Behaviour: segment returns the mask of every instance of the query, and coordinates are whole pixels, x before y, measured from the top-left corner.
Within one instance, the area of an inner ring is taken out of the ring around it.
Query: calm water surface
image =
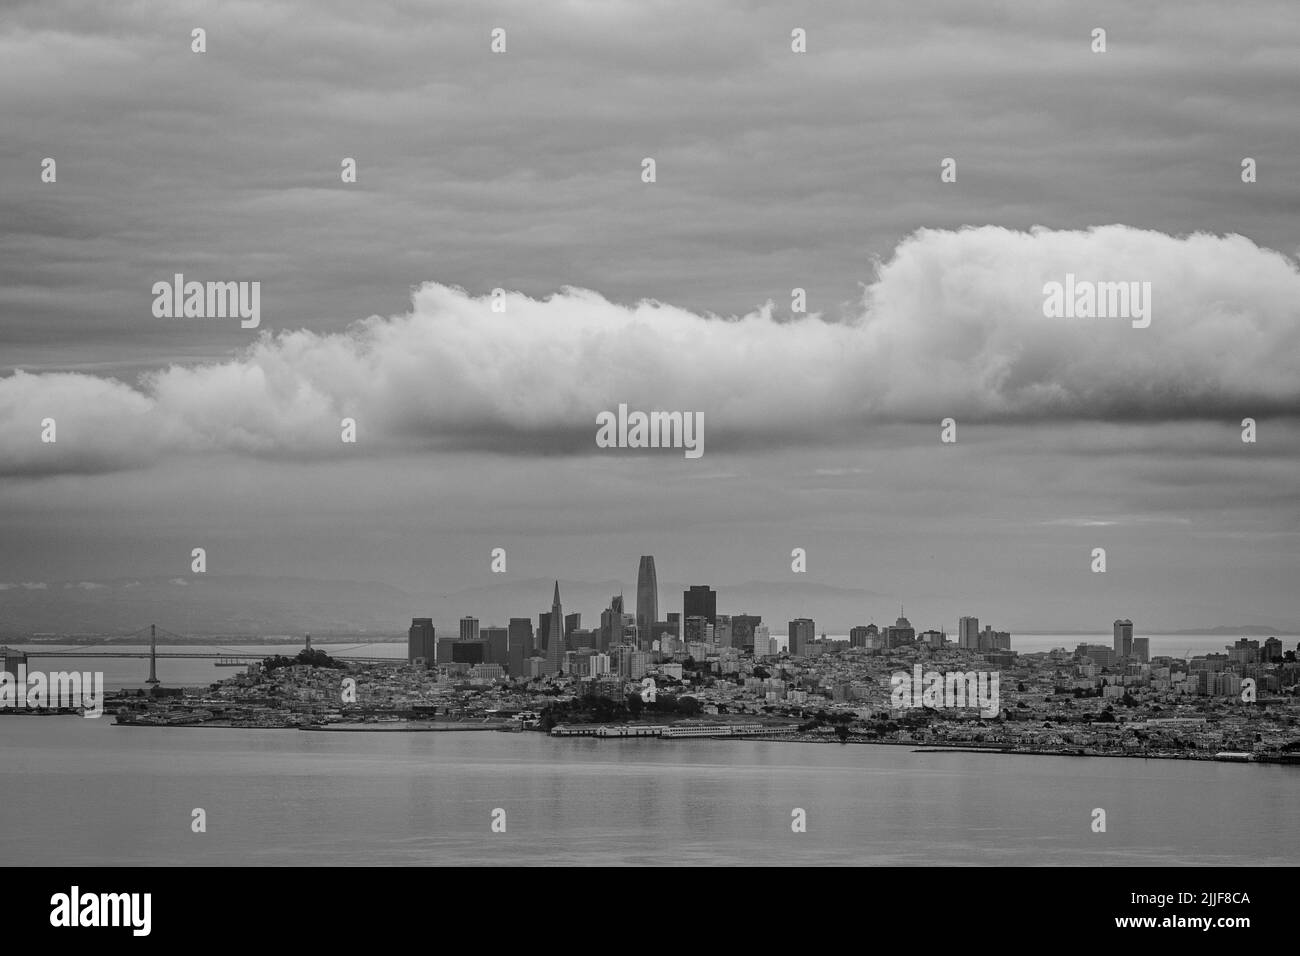
[[[1295,865],[1300,862],[1300,768],[1148,760],[914,753],[905,747],[764,742],[553,739],[536,733],[351,733],[119,727],[107,718],[0,716],[0,858],[7,864],[534,864],[987,864],[1080,865],[1193,864]],[[191,809],[207,810],[207,833],[191,833]],[[791,833],[791,809],[807,810],[807,833]],[[1090,832],[1091,810],[1107,810],[1107,833]],[[492,810],[506,809],[507,833],[491,833]]]

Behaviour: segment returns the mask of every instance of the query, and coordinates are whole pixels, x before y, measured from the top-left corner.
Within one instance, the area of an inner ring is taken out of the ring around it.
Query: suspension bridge
[[[246,666],[275,655],[264,649],[251,652],[217,644],[206,645],[216,648],[216,652],[158,650],[158,636],[175,642],[172,646],[200,643],[196,638],[185,637],[152,624],[131,633],[111,636],[76,649],[38,650],[24,652],[27,658],[149,658],[149,675],[145,682],[153,686],[160,683],[157,674],[157,660],[162,659],[211,659],[216,666]],[[351,655],[346,653],[331,653],[329,657],[350,663],[379,663],[398,664],[405,663],[405,657],[380,657]],[[142,638],[148,634],[149,650],[89,651],[90,648],[109,646],[114,643],[125,643],[137,638]],[[373,646],[362,643],[342,648],[343,652]],[[312,650],[309,634],[306,638],[306,650]]]

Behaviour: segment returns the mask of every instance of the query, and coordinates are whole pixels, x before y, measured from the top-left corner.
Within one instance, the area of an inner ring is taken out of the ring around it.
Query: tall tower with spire
[[[555,586],[547,640],[547,673],[554,673],[562,670],[565,659],[566,645],[564,634],[564,621],[557,579]]]

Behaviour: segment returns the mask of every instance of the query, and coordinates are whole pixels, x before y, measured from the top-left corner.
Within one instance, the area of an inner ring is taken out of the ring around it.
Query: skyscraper
[[[638,641],[646,648],[653,637],[653,627],[657,620],[657,578],[653,556],[641,556],[638,575],[636,614],[636,622],[638,630]]]
[[[562,670],[566,650],[563,630],[564,620],[557,580],[555,584],[552,609],[549,615],[549,633],[547,639],[547,673],[555,673]]]
[[[752,652],[754,648],[754,629],[763,621],[760,615],[739,614],[731,617],[731,632],[732,646],[739,650]]]
[[[793,656],[804,656],[808,644],[815,640],[815,622],[810,619],[796,619],[789,622],[788,629],[788,653]]]
[[[667,615],[667,623],[671,630],[671,634],[677,638],[681,638],[681,615],[677,612],[669,612]]]
[[[682,618],[687,619],[691,617],[704,617],[710,625],[716,624],[716,608],[717,592],[706,585],[690,586],[683,596],[683,609]]]
[[[538,648],[544,657],[549,649],[548,643],[549,641],[551,612],[540,612],[538,616],[538,627],[536,633],[537,650]]]
[[[719,648],[727,648],[732,647],[732,628],[731,617],[728,615],[718,615],[714,628],[714,641]]]
[[[510,618],[508,629],[508,652],[509,672],[511,676],[517,678],[525,676],[525,663],[533,654],[533,630],[531,618]]]
[[[487,644],[487,658],[486,663],[500,664],[504,666],[508,665],[508,632],[506,627],[485,627],[480,629],[480,638]]]
[[[435,663],[436,655],[435,630],[431,618],[413,618],[411,627],[408,633],[408,663],[414,664],[417,659],[422,659],[430,666]]]
[[[695,616],[685,618],[683,639],[688,642],[703,643],[708,639],[709,632],[708,621],[703,617]]]
[[[465,641],[472,641],[479,640],[479,623],[478,619],[470,616],[464,616],[460,621],[460,640]]]
[[[902,613],[902,607],[900,607],[900,616],[897,620],[895,625],[886,629],[886,646],[892,648],[915,642],[915,631],[910,622]],[[978,635],[976,635],[976,646],[978,646]]]
[[[1129,619],[1113,621],[1113,649],[1117,658],[1126,658],[1132,655],[1133,623]]]
[[[600,641],[599,650],[606,651],[611,647],[622,643],[623,635],[623,596],[619,594],[611,597],[609,608],[601,612]]]
[[[963,649],[978,650],[979,621],[977,617],[964,616],[959,619],[958,634],[958,646]]]
[[[1140,663],[1150,663],[1149,638],[1134,638],[1132,641],[1132,649],[1134,658]]]

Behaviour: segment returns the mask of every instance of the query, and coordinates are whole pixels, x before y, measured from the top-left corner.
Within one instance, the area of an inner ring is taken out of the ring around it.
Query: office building
[[[653,638],[653,628],[658,619],[657,594],[657,579],[655,565],[653,556],[641,556],[638,574],[636,613],[637,638],[640,646],[644,649]]]
[[[1113,621],[1113,650],[1116,657],[1120,659],[1126,658],[1132,655],[1133,624],[1129,619]]]
[[[1260,646],[1258,640],[1251,640],[1241,637],[1233,645],[1224,647],[1228,652],[1228,659],[1242,665],[1257,663],[1260,659],[1259,654]]]
[[[508,665],[508,630],[504,627],[485,627],[480,630],[480,638],[487,646],[487,656],[486,663],[499,664],[504,667]]]
[[[979,621],[977,617],[964,616],[959,619],[957,639],[959,648],[970,650],[978,650]]]
[[[910,622],[902,613],[902,608],[900,608],[900,616],[897,620],[895,625],[887,628],[886,635],[886,647],[893,648],[906,644],[915,643],[915,631]]]
[[[436,661],[437,655],[435,631],[431,618],[413,618],[408,634],[408,664],[414,664],[422,660],[426,666],[432,666]]]
[[[668,622],[656,622],[652,630],[651,637],[651,642],[658,642],[660,648],[666,652],[667,650],[677,638],[676,625]]]
[[[983,652],[999,650],[1009,650],[1011,646],[1011,637],[1009,632],[994,631],[990,626],[986,625],[983,631],[979,634],[977,639],[976,650]]]
[[[754,645],[754,629],[763,621],[760,615],[739,614],[731,617],[732,647],[743,652],[752,652]]]
[[[510,618],[508,629],[507,665],[510,676],[517,678],[525,675],[525,664],[533,654],[533,630],[531,618]]]
[[[717,592],[706,585],[689,586],[683,594],[683,618],[704,617],[711,626],[716,623],[716,608]]]
[[[720,648],[728,648],[732,647],[732,628],[731,617],[728,615],[718,615],[715,622],[714,629],[714,643]]]
[[[815,640],[815,625],[812,619],[796,619],[789,622],[788,629],[788,650],[791,656],[806,656],[809,651],[808,645]]]
[[[1226,670],[1230,660],[1228,655],[1212,653],[1192,658],[1188,663],[1189,671],[1195,672],[1204,670],[1214,672]]]
[[[630,673],[630,663],[631,655],[637,651],[631,644],[620,644],[610,649],[611,667],[611,673],[616,673],[622,677],[628,677]]]
[[[684,640],[688,643],[702,643],[708,641],[709,625],[707,619],[701,616],[688,616],[685,621],[684,632]]]
[[[631,680],[639,680],[647,674],[652,663],[650,654],[642,651],[633,651],[627,655],[628,665],[628,675]]]
[[[941,648],[946,642],[946,635],[940,631],[931,629],[923,632],[918,636],[920,642],[934,648]]]
[[[572,641],[572,634],[581,628],[581,612],[576,612],[564,616],[564,642],[566,650],[571,650],[576,648]]]
[[[1116,662],[1117,656],[1112,648],[1104,645],[1094,645],[1081,643],[1076,648],[1075,655],[1076,659],[1087,659],[1100,667],[1112,667]]]
[[[1132,650],[1133,656],[1139,663],[1149,663],[1150,659],[1149,642],[1150,644],[1150,638],[1134,638],[1132,642]]]
[[[625,617],[623,596],[619,594],[611,597],[609,608],[601,613],[600,642],[600,649],[605,652],[611,647],[622,643],[624,635]]]
[[[479,622],[477,618],[467,616],[460,619],[460,641],[475,641],[480,639],[479,630]]]
[[[457,640],[452,643],[452,651],[451,662],[469,664],[469,665],[488,663],[488,649],[486,641],[479,639],[477,640]]]
[[[985,660],[991,665],[1000,669],[1007,669],[1013,667],[1016,661],[1016,655],[1012,652],[1008,650],[994,650],[984,654]]]

